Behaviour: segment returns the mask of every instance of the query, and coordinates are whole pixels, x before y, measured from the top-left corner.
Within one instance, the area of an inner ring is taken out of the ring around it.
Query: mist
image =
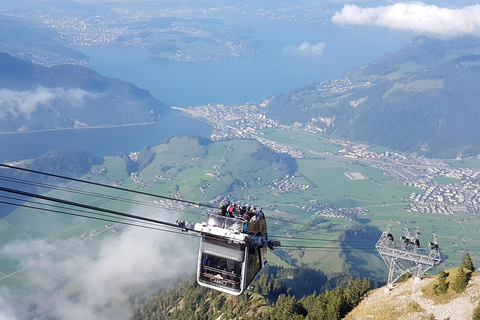
[[[86,250],[84,254],[78,254],[79,250],[75,250],[76,254],[53,255],[22,271],[27,279],[29,292],[23,300],[13,299],[14,293],[8,291],[0,286],[0,320],[34,319],[48,315],[56,319],[128,319],[132,314],[134,309],[161,289],[176,285],[192,276],[196,266],[196,248],[199,241],[194,237],[135,227],[126,227],[117,236],[106,237],[102,242],[97,255],[93,257]],[[31,240],[29,241],[18,241],[4,247],[0,252],[0,256],[18,259],[23,265],[28,257],[36,256],[40,252],[58,251],[65,248],[65,244]],[[71,246],[83,246],[82,241]]]
[[[40,106],[46,106],[54,100],[59,99],[65,101],[70,106],[75,107],[84,105],[84,96],[94,96],[94,94],[89,93],[81,89],[47,88],[40,86],[34,90],[16,91],[9,89],[0,89],[0,118],[3,118],[9,115],[16,117],[22,115],[28,117]]]

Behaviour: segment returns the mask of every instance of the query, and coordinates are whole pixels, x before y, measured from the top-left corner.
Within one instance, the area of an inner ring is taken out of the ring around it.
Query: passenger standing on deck
[[[230,204],[229,200],[227,203],[221,206],[221,212],[220,212],[222,216],[226,216],[227,214],[227,209],[230,205]]]
[[[227,216],[232,217],[233,217],[233,212],[235,208],[235,204],[232,203],[228,209],[228,213]]]
[[[251,220],[249,221],[254,222],[258,220],[257,218],[257,214],[256,207],[254,207],[252,212],[251,219]]]
[[[205,272],[205,268],[206,266],[209,267],[210,265],[210,258],[209,260],[208,255],[205,255],[202,261],[202,269],[203,271],[201,272]]]
[[[246,209],[243,215],[244,220],[249,221],[249,215],[247,210]]]
[[[265,217],[263,211],[261,207],[257,212],[257,220],[260,220],[264,218]]]

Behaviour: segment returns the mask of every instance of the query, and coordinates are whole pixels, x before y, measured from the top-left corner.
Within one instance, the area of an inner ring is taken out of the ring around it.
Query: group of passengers
[[[246,221],[257,221],[265,217],[261,207],[258,211],[256,207],[252,207],[244,205],[242,206],[232,203],[229,201],[222,205],[218,214],[222,216],[233,218],[242,218]]]

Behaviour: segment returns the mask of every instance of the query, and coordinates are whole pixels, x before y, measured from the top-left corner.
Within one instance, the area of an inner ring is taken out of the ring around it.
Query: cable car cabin
[[[259,220],[254,222],[246,222],[242,219],[234,218],[230,218],[218,215],[211,214],[207,216],[207,223],[196,224],[194,229],[201,233],[201,238],[198,257],[197,280],[199,285],[234,295],[241,295],[267,263],[267,230],[265,218]]]

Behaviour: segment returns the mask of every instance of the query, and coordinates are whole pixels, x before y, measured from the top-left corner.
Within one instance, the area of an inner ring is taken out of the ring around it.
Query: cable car
[[[214,214],[208,214],[205,222],[193,224],[183,221],[176,222],[186,232],[192,232],[201,235],[199,248],[197,268],[197,281],[199,285],[233,295],[241,295],[267,263],[267,247],[272,248],[280,245],[279,241],[268,241],[267,226],[264,216],[257,220],[248,222],[240,218],[232,218]]]

